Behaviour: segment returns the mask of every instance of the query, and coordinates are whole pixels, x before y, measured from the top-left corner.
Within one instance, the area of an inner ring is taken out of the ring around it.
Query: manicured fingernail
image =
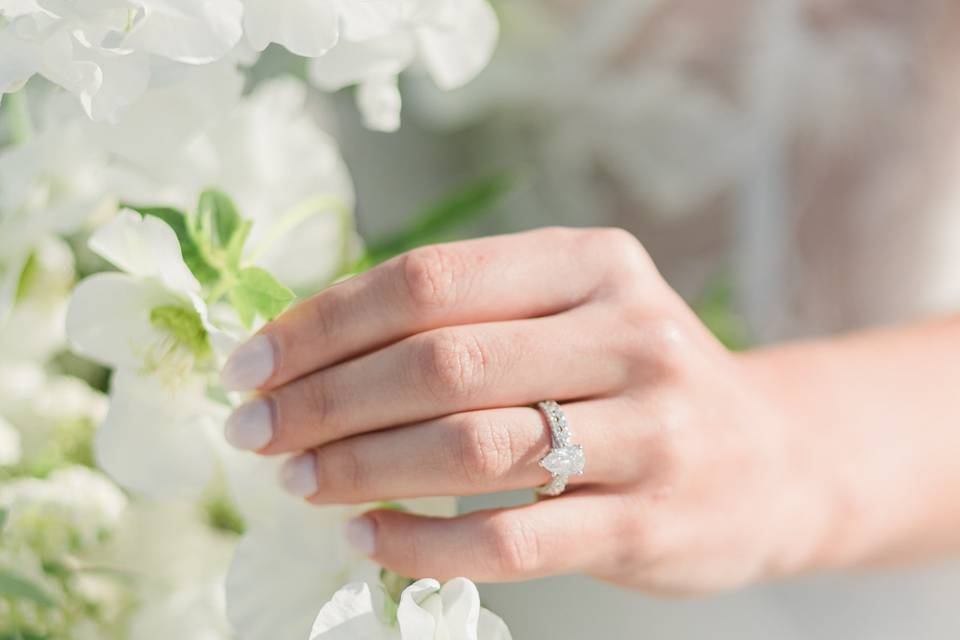
[[[269,401],[264,398],[257,398],[238,407],[228,418],[225,427],[225,439],[234,447],[243,450],[258,450],[269,444],[273,437],[273,412]]]
[[[348,542],[356,549],[365,555],[371,555],[375,549],[376,527],[374,521],[365,516],[361,516],[352,519],[346,523],[344,530],[344,534]]]
[[[265,335],[258,335],[236,349],[228,359],[221,374],[221,379],[225,388],[232,391],[246,391],[256,389],[265,383],[274,373],[276,357],[273,339]]]
[[[309,497],[318,491],[318,485],[316,471],[316,456],[312,453],[305,453],[290,458],[281,466],[280,473],[281,485],[290,493],[299,497]]]

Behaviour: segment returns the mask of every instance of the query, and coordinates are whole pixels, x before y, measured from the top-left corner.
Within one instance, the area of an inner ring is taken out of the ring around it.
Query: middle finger
[[[303,450],[354,435],[469,410],[530,404],[546,398],[580,398],[603,395],[621,389],[628,378],[630,361],[618,356],[614,343],[622,337],[613,331],[598,330],[598,313],[588,307],[545,318],[452,327],[425,332],[356,359],[314,373],[258,397],[237,409],[227,422],[226,438],[237,447],[273,454]]]

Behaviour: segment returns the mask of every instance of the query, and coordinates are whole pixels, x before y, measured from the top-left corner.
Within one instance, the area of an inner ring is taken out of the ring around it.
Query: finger
[[[334,286],[305,301],[262,329],[258,336],[236,351],[223,370],[223,382],[228,389],[274,388],[300,376],[414,334],[442,326],[534,317],[570,309],[589,297],[602,282],[604,263],[595,257],[602,254],[585,239],[587,232],[564,229],[544,229],[523,233],[420,248],[389,261],[369,271]],[[609,230],[597,231],[595,235],[609,242]]]
[[[625,516],[622,499],[588,490],[584,490],[516,508],[480,511],[449,519],[428,517],[388,510],[373,511],[349,522],[346,529],[347,539],[379,564],[403,576],[429,576],[444,580],[463,575],[482,582],[527,580],[545,576],[581,572],[593,572],[621,555],[615,546],[627,547],[624,540],[633,533],[629,526],[632,519]]]
[[[631,362],[625,357],[618,357],[612,344],[619,337],[601,329],[602,316],[595,321],[585,308],[561,316],[440,329],[406,339],[381,350],[301,378],[268,393],[239,408],[227,422],[227,438],[233,445],[272,454],[302,450],[362,433],[474,409],[527,405],[546,398],[572,399],[605,395],[623,387],[629,378]],[[584,324],[596,330],[597,334],[581,331]]]
[[[539,462],[551,449],[550,428],[540,410],[528,406],[465,412],[405,427],[347,438],[291,458],[282,466],[281,477],[287,490],[318,504],[357,503],[441,495],[470,495],[537,487],[551,478]],[[587,464],[582,475],[570,477],[570,485],[632,481],[647,465],[645,456],[656,448],[643,446],[654,435],[632,428],[626,403],[617,398],[564,404],[575,442],[582,447]]]

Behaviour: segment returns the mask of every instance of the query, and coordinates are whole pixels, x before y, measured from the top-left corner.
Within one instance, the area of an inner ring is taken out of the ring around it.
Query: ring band
[[[583,474],[585,463],[584,453],[581,445],[573,443],[569,424],[563,411],[557,402],[550,400],[537,403],[537,407],[544,415],[548,421],[551,432],[551,451],[539,461],[539,465],[551,474],[551,481],[537,489],[538,493],[547,496],[559,496],[565,489],[570,476]]]

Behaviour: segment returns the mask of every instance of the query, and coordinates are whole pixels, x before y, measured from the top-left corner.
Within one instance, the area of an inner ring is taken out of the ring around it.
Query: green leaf
[[[513,173],[504,172],[468,185],[449,195],[414,218],[411,224],[399,233],[369,245],[364,266],[371,266],[412,248],[435,241],[445,232],[453,228],[490,211],[497,202],[515,186],[517,180]]]
[[[294,292],[281,284],[268,272],[258,267],[249,267],[238,272],[236,283],[229,293],[229,297],[242,322],[249,327],[258,315],[268,321],[273,319],[285,310],[295,298]]]
[[[0,508],[0,529],[1,531],[6,522],[8,516],[8,512],[7,509]]]
[[[24,263],[17,284],[14,300],[16,302],[20,302],[26,297],[38,274],[38,266],[36,252],[31,252]]]
[[[42,589],[23,577],[4,569],[0,569],[0,597],[15,599],[28,600],[45,607],[52,607],[57,603]]]
[[[163,221],[173,229],[178,239],[184,261],[190,270],[202,285],[206,286],[215,283],[220,277],[220,271],[209,262],[197,241],[190,227],[188,216],[183,212],[173,208],[131,205],[126,203],[122,206],[135,210],[143,215],[155,217]]]
[[[212,235],[214,246],[224,249],[230,245],[235,235],[240,229],[244,222],[232,200],[224,193],[215,189],[207,189],[200,196],[197,208],[197,214],[202,228],[209,231]]]

